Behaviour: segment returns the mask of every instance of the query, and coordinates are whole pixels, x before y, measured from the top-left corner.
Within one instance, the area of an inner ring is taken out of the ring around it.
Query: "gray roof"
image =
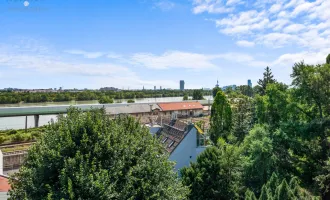
[[[118,106],[112,107],[106,107],[106,113],[109,114],[123,114],[140,113],[144,113],[151,112],[150,107],[150,105],[152,105],[152,110],[157,109],[161,110],[159,106],[157,104],[149,103],[151,104],[147,103],[145,104],[126,104]]]

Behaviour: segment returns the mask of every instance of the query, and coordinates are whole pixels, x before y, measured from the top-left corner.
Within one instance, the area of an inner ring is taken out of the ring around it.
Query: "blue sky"
[[[135,89],[159,87],[168,88],[179,88],[179,80],[185,80],[187,88],[212,88],[218,79],[220,85],[244,84],[251,78],[253,85],[261,77],[264,69],[267,65],[271,67],[276,78],[280,81],[290,84],[290,75],[293,62],[304,60],[309,64],[323,63],[330,50],[330,0],[258,0],[254,1],[234,0],[96,0],[67,0],[63,1],[53,0],[0,0],[0,88],[12,87],[23,88],[57,88],[61,86],[65,88],[98,88],[106,86]]]

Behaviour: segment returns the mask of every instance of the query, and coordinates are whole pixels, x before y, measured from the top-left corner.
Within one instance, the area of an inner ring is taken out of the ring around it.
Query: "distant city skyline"
[[[117,90],[121,90],[120,88],[116,88],[111,86],[104,86],[106,87],[96,88],[71,88],[63,89],[62,87],[54,88],[10,88],[12,87],[6,88],[2,88],[5,90],[11,89],[18,90],[30,89],[31,90],[38,90],[42,89],[47,90],[55,90],[53,91],[60,90],[73,90],[75,89],[80,90],[84,90],[88,89],[93,90],[111,90],[115,91]],[[184,90],[185,88],[185,82],[184,80],[180,80],[179,84],[179,88],[162,88],[162,86],[159,86],[159,90],[166,89],[180,90]],[[142,88],[127,88],[127,90],[157,90],[158,90],[156,85],[151,88],[145,88],[143,85]],[[230,87],[234,87],[238,86],[236,84],[226,85],[219,85],[219,81],[217,79],[217,82],[215,86],[214,87],[220,87],[224,89],[225,88]],[[247,85],[253,87],[252,82],[249,78],[247,81],[247,84],[243,84],[243,85]],[[188,88],[191,89],[200,89],[211,90],[213,87],[210,88],[206,87],[202,88],[198,87],[200,88]],[[122,90],[126,90],[123,86],[122,89]],[[1,91],[1,87],[0,89]]]
[[[294,62],[305,60],[307,64],[324,63],[326,55],[330,52],[330,17],[327,13],[330,8],[330,1],[326,0],[241,1],[193,0],[142,0],[123,1],[119,0],[69,1],[56,1],[29,1],[29,5],[21,1],[0,1],[1,24],[0,39],[0,88],[59,88],[81,88],[98,89],[102,87],[131,88],[151,88],[155,86],[165,88],[178,88],[178,80],[186,80],[185,89],[200,88],[213,88],[215,80],[219,79],[219,85],[246,85],[249,78],[254,84],[261,77],[266,66],[270,67],[276,79],[287,84],[291,83],[290,75]]]

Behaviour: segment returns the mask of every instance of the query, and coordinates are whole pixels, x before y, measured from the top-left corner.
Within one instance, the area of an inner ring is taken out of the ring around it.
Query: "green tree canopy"
[[[241,161],[240,154],[238,147],[228,144],[224,140],[220,140],[217,146],[208,147],[197,159],[197,163],[191,163],[191,167],[186,167],[181,170],[183,184],[189,187],[191,192],[189,198],[189,199],[193,200],[206,199],[234,199],[239,196],[240,180]]]
[[[222,91],[220,87],[217,86],[213,88],[212,91],[213,98],[215,98],[215,97],[219,91]]]
[[[202,90],[194,90],[192,96],[194,101],[195,100],[200,100],[204,99],[203,96]]]
[[[214,144],[216,144],[219,137],[227,138],[227,137],[230,133],[230,132],[232,125],[232,111],[229,103],[226,96],[225,95],[222,91],[219,91],[216,96],[212,105],[211,112],[210,126],[211,126],[209,131],[210,137],[210,138]]]
[[[184,94],[183,101],[189,100],[188,99],[188,95],[186,94]]]
[[[258,84],[261,88],[261,94],[264,95],[266,91],[267,85],[271,83],[275,83],[277,81],[275,80],[270,68],[268,66],[265,68],[265,72],[263,74],[263,79],[259,79],[258,82]]]
[[[239,98],[235,99],[235,104],[234,104],[232,109],[233,113],[232,117],[233,119],[233,125],[232,132],[239,142],[243,141],[245,136],[246,136],[251,128],[252,124],[252,104],[249,98],[245,97],[241,98]]]
[[[330,64],[320,65],[308,65],[303,62],[300,62],[295,64],[293,68],[293,73],[290,75],[293,79],[292,84],[295,88],[295,95],[299,101],[299,102],[303,104],[307,104],[314,118],[323,118],[325,114],[326,116],[330,116],[330,89],[329,91],[330,85]],[[326,110],[326,112],[323,111]]]
[[[328,56],[326,58],[326,64],[330,64],[330,54],[328,54]]]
[[[30,149],[25,162],[18,173],[11,179],[12,187],[10,194],[10,199],[29,199],[33,200],[46,199],[168,199],[185,199],[188,189],[182,185],[173,171],[173,163],[168,161],[168,156],[156,138],[152,137],[149,131],[131,117],[119,117],[115,119],[109,119],[103,111],[93,111],[85,113],[73,108],[68,111],[67,117],[60,117],[57,123],[50,124],[40,140]]]

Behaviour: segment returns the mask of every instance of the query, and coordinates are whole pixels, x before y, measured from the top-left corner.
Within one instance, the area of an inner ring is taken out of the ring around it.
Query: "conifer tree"
[[[226,96],[225,95],[222,91],[218,91],[211,109],[211,116],[210,123],[211,127],[209,133],[210,131],[210,138],[213,143],[216,144],[219,137],[222,137],[226,139],[230,132],[232,125],[232,111],[229,103]]]
[[[270,200],[272,197],[269,190],[268,189],[266,185],[263,185],[260,197],[259,196],[259,200]]]
[[[275,193],[276,189],[279,184],[278,177],[276,174],[277,173],[273,173],[271,177],[267,183],[266,185],[269,189],[271,193],[271,196],[275,195]]]
[[[275,80],[270,68],[268,66],[265,68],[265,72],[263,74],[263,79],[259,79],[258,81],[258,85],[262,86],[261,87],[261,95],[265,95],[266,91],[266,89],[267,85],[271,83],[275,83],[277,81]]]
[[[285,179],[284,179],[281,184],[281,185],[277,187],[276,192],[274,198],[274,200],[292,200],[296,199]]]
[[[248,189],[247,191],[246,189],[245,196],[245,200],[257,200],[256,196],[255,195],[253,191],[252,193],[252,191]]]

